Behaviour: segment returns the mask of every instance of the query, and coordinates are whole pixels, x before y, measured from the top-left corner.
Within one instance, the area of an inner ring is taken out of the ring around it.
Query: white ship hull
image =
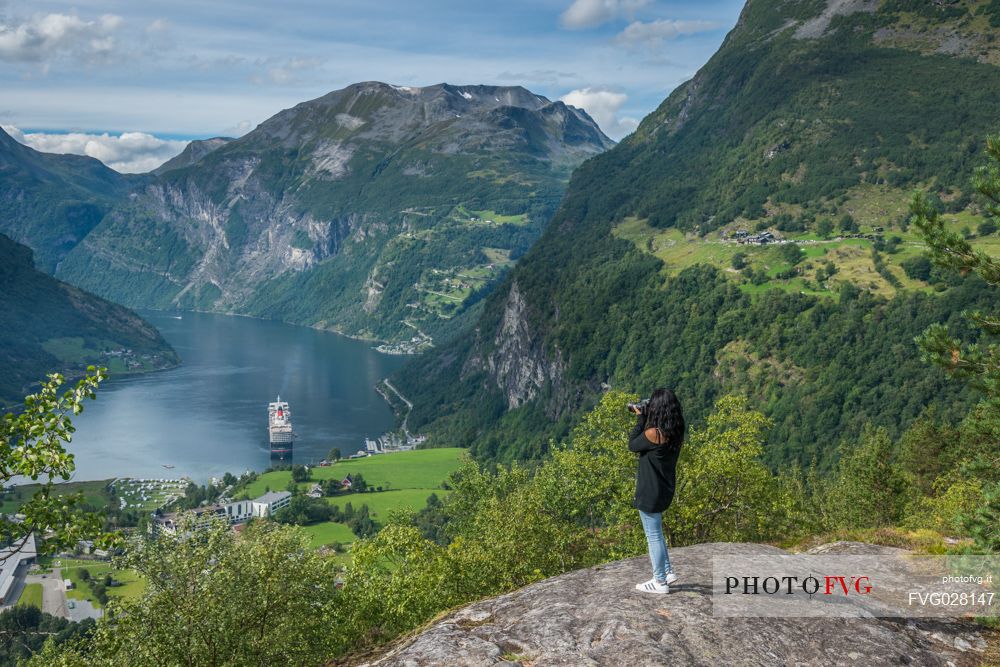
[[[279,395],[276,401],[268,404],[268,433],[270,449],[273,456],[283,456],[291,454],[295,436],[292,426],[290,410],[287,402],[282,402]]]

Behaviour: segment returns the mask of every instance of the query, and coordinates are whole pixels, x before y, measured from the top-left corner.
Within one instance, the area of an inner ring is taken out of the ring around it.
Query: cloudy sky
[[[19,140],[41,151],[90,154],[121,171],[147,171],[179,152],[187,140],[220,135],[239,136],[282,109],[357,81],[374,80],[415,87],[437,83],[518,85],[587,110],[615,140],[624,136],[677,85],[690,77],[711,56],[736,21],[743,0],[508,0],[502,3],[471,0],[281,0],[141,0],[0,0],[0,125]]]

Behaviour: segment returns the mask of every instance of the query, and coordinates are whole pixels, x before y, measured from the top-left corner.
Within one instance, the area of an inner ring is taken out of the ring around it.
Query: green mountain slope
[[[408,341],[445,330],[486,293],[539,234],[557,205],[574,166],[613,145],[585,113],[518,88],[439,85],[416,89],[364,82],[283,111],[244,137],[216,148],[187,167],[172,169],[113,211],[61,265],[60,277],[127,305],[233,311],[345,331],[353,335]]]
[[[75,155],[57,155],[41,153],[19,143],[0,128],[0,232],[35,249],[39,267],[48,272],[53,272],[57,263],[88,233],[140,177],[128,177],[114,171],[93,158]]]
[[[905,202],[914,187],[931,188],[958,225],[981,222],[967,183],[986,136],[1000,125],[1000,78],[990,4],[979,2],[927,3],[904,0],[767,2],[752,0],[716,55],[616,148],[583,164],[576,172],[559,211],[545,233],[483,309],[476,336],[416,360],[400,373],[398,386],[416,404],[408,424],[450,444],[474,445],[483,456],[532,458],[608,385],[645,392],[657,385],[677,386],[695,422],[723,391],[749,393],[776,421],[768,454],[773,461],[829,462],[839,440],[855,435],[867,420],[900,430],[927,404],[966,405],[971,396],[920,361],[912,338],[932,321],[951,321],[962,308],[985,303],[989,296],[978,282],[901,268],[921,251],[906,226]],[[794,241],[775,247],[740,246],[733,239],[737,230],[774,233]]]
[[[58,371],[70,376],[79,374],[89,365],[106,366],[112,376],[169,367],[178,364],[177,355],[153,327],[131,311],[57,280],[35,269],[30,249],[0,234],[0,327],[0,405],[15,404],[47,373]]]

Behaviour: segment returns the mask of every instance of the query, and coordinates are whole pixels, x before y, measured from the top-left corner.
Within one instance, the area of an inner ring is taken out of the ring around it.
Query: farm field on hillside
[[[349,474],[361,474],[369,486],[391,489],[435,489],[440,487],[449,474],[460,467],[465,450],[460,448],[441,448],[407,451],[373,456],[361,459],[343,460],[327,467],[314,466],[310,469],[312,481],[300,484],[299,489],[308,489],[312,483],[333,479],[343,479]],[[269,490],[285,490],[291,480],[291,472],[286,470],[263,473],[243,490],[251,498],[257,497]]]
[[[771,289],[838,298],[840,282],[848,282],[860,288],[889,297],[901,289],[930,291],[934,288],[926,282],[908,277],[902,263],[923,253],[923,243],[916,228],[903,228],[910,194],[873,187],[857,189],[841,208],[846,214],[852,215],[858,226],[856,234],[874,234],[882,237],[877,255],[884,268],[876,267],[876,243],[866,238],[848,238],[849,234],[836,229],[826,236],[820,236],[815,231],[783,232],[768,226],[768,218],[757,220],[736,220],[725,228],[702,237],[673,228],[654,229],[644,219],[628,218],[614,229],[614,235],[661,259],[666,275],[675,275],[695,264],[708,264],[720,268],[750,294],[759,294]],[[967,210],[941,216],[956,231],[970,233],[970,244],[994,254],[1000,251],[1000,235],[975,236],[975,231],[983,219]],[[725,236],[738,228],[750,232],[770,230],[783,239],[794,243],[802,250],[802,259],[795,264],[789,262],[782,251],[786,243],[762,245],[740,245]],[[816,219],[825,218],[833,225],[836,221],[832,214],[823,214]]]
[[[432,493],[443,499],[450,492],[445,490],[417,489],[398,490],[360,494],[350,494],[327,498],[327,502],[342,509],[349,503],[357,510],[364,505],[368,505],[370,517],[377,523],[384,524],[391,511],[398,509],[410,509],[416,511],[423,509],[426,505],[427,499]]]
[[[316,548],[336,542],[343,544],[348,544],[354,541],[356,537],[350,528],[346,524],[331,522],[324,522],[302,527],[302,529],[311,537],[311,547]]]
[[[398,509],[421,510],[426,506],[428,497],[435,493],[441,500],[450,492],[441,487],[450,474],[459,468],[467,455],[466,450],[459,448],[440,448],[382,454],[360,459],[344,460],[331,466],[310,468],[311,480],[297,485],[300,491],[306,491],[315,483],[333,479],[342,479],[349,475],[362,475],[369,489],[382,487],[383,491],[355,492],[325,498],[326,502],[342,509],[349,504],[356,510],[367,504],[370,518],[376,523],[384,525],[391,512]],[[328,521],[304,526],[314,549],[336,542],[347,545],[355,541],[357,537],[346,523]],[[279,470],[262,474],[236,495],[246,494],[253,499],[269,490],[279,491],[287,488],[291,480],[291,470]],[[340,560],[349,559],[349,554],[338,554]]]

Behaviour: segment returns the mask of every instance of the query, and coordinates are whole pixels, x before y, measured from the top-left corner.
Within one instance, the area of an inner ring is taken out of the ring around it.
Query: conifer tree
[[[927,360],[942,366],[953,376],[965,379],[984,392],[984,400],[970,416],[980,428],[975,430],[997,433],[997,429],[988,428],[1000,421],[1000,345],[994,342],[1000,334],[1000,314],[976,311],[965,315],[982,333],[980,342],[967,344],[952,336],[943,324],[932,325],[917,340]],[[956,270],[964,275],[974,273],[991,286],[1000,288],[1000,263],[981,249],[975,249],[961,232],[950,229],[937,211],[923,194],[917,194],[911,206],[912,220],[925,240],[931,260],[940,267]],[[1000,551],[1000,483],[994,478],[984,497],[984,503],[977,511],[964,518],[964,524],[976,541],[976,546],[987,551]],[[992,222],[1000,218],[1000,135],[987,138],[987,164],[977,169],[973,179],[973,186],[983,199],[983,209]],[[985,445],[976,448],[966,466],[967,470],[996,471],[1000,466],[1000,443],[991,438]]]

